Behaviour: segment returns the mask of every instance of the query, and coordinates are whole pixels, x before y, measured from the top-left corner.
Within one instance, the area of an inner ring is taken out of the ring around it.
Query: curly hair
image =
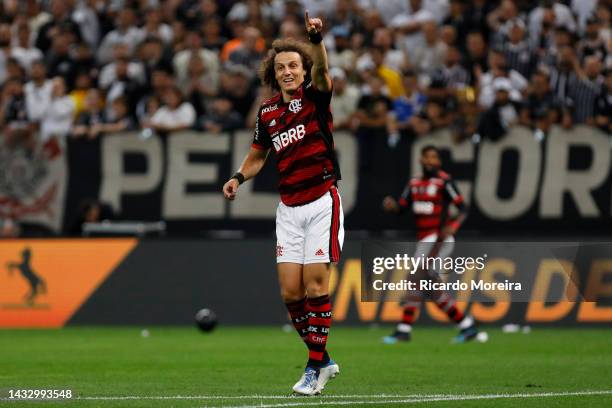
[[[280,91],[280,87],[275,76],[275,69],[274,65],[276,56],[282,52],[296,52],[300,55],[303,67],[306,72],[305,79],[309,79],[313,61],[309,53],[307,44],[293,39],[277,39],[272,44],[272,46],[268,54],[261,63],[259,70],[259,75],[263,84],[270,86],[273,90]]]

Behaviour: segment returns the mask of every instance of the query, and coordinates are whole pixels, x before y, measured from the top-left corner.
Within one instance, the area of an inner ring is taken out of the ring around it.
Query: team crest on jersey
[[[291,99],[288,109],[293,113],[295,113],[299,112],[302,108],[301,101],[301,99],[293,99],[292,101]]]

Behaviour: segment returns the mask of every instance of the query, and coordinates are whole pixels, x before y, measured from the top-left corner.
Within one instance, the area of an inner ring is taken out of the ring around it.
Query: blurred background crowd
[[[52,137],[94,139],[108,132],[143,129],[144,133],[192,129],[216,133],[253,126],[258,106],[271,92],[261,87],[257,74],[259,64],[274,38],[304,38],[303,11],[323,19],[335,96],[332,100],[335,129],[351,129],[367,149],[368,140],[379,135],[387,137],[390,148],[396,146],[400,137],[423,136],[439,128],[451,128],[456,141],[502,138],[510,126],[518,124],[533,128],[535,137],[543,139],[553,123],[569,128],[577,124],[593,125],[609,133],[612,128],[612,49],[610,0],[525,1],[447,0],[251,0],[245,1],[179,0],[4,0],[0,4],[0,129],[5,147],[29,146]]]
[[[0,0],[0,152],[34,152],[38,146],[79,139],[75,150],[110,133],[135,130],[145,139],[154,134],[190,129],[215,134],[241,129],[253,129],[260,102],[273,95],[258,80],[258,66],[275,38],[293,38],[305,41],[304,9],[324,20],[324,35],[334,87],[332,105],[335,129],[350,131],[358,140],[360,175],[373,174],[376,145],[396,150],[401,140],[426,137],[439,129],[449,129],[455,142],[479,143],[482,139],[499,140],[516,124],[531,129],[536,140],[545,141],[553,124],[569,129],[577,125],[589,125],[612,134],[612,69],[611,0],[498,0],[217,0]],[[78,220],[99,220],[104,204],[85,201]],[[19,225],[10,218],[0,221],[0,236],[19,236]],[[0,166],[0,177],[14,177]]]

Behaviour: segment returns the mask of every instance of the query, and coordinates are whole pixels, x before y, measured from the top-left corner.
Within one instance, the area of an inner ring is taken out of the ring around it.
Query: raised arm
[[[305,12],[305,23],[311,45],[311,53],[313,60],[313,65],[311,71],[312,82],[316,88],[318,90],[322,92],[331,92],[332,88],[332,82],[328,72],[329,68],[326,50],[323,42],[321,33],[323,26],[322,20],[318,18],[310,18],[307,9]]]
[[[223,188],[224,197],[229,200],[234,200],[240,184],[241,184],[245,181],[254,177],[260,172],[264,165],[270,149],[261,149],[252,147],[243,161],[238,171],[230,180],[226,182]]]

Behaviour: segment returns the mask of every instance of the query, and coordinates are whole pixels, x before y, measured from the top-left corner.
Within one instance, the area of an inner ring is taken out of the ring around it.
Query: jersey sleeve
[[[310,80],[304,83],[304,95],[309,99],[313,101],[318,108],[327,109],[330,104],[332,96],[332,91],[328,92],[323,92],[317,89]]]
[[[459,210],[464,211],[465,207],[464,199],[460,192],[455,183],[452,179],[448,179],[445,183],[444,188],[444,195],[447,200],[456,206]]]
[[[260,108],[256,118],[256,122],[255,126],[253,142],[252,143],[252,147],[257,149],[264,150],[270,149],[272,145],[270,136],[266,128],[261,119],[262,108]]]

